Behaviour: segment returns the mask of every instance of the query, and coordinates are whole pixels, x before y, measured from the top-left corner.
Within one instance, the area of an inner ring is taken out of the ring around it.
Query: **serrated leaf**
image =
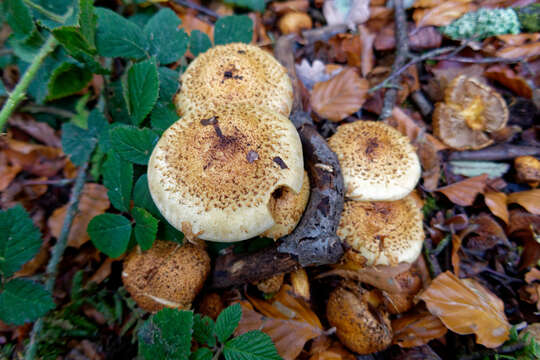
[[[98,7],[94,10],[97,17],[96,46],[99,54],[108,57],[121,57],[138,59],[148,55],[146,49],[147,39],[143,32],[139,27],[120,15],[111,10],[104,8]]]
[[[95,53],[95,49],[93,49],[91,44],[85,39],[79,27],[71,26],[63,26],[55,29],[52,32],[54,36],[58,41],[68,52],[72,56],[77,59],[84,59],[83,54],[86,54],[90,56]]]
[[[88,129],[92,137],[97,137],[99,145],[100,145],[103,151],[108,152],[110,149],[109,128],[109,124],[103,113],[96,108],[91,111],[88,117]]]
[[[149,212],[155,217],[159,219],[161,215],[158,209],[154,203],[152,199],[150,194],[148,185],[147,174],[142,174],[139,178],[135,184],[133,192],[133,201],[135,206],[143,208]]]
[[[196,57],[200,54],[203,53],[213,46],[212,45],[208,35],[198,30],[193,30],[190,35],[189,42],[189,48],[191,53]]]
[[[152,111],[151,116],[151,126],[160,132],[164,131],[179,119],[178,115],[173,104],[171,103],[166,103],[158,102]]]
[[[256,11],[261,12],[265,10],[266,4],[265,0],[226,0],[225,2],[229,4],[235,5],[239,7],[245,8]]]
[[[245,333],[237,337],[230,340],[225,344],[223,353],[226,360],[280,360],[281,358],[277,352],[275,347],[270,337],[266,334],[258,330],[254,330]]]
[[[129,114],[127,110],[127,106],[123,94],[123,85],[120,79],[116,81],[111,82],[108,87],[106,92],[107,102],[107,107],[114,122],[121,123],[131,123]]]
[[[219,341],[223,343],[231,336],[238,325],[242,316],[242,310],[240,305],[241,304],[237,303],[228,307],[221,312],[216,320],[215,328],[215,332],[217,337]]]
[[[118,154],[111,151],[108,153],[107,158],[102,167],[103,183],[107,187],[109,199],[114,207],[119,210],[128,213],[131,194],[133,177],[133,165],[130,163],[121,159]]]
[[[89,160],[90,156],[93,151],[98,140],[96,136],[94,136],[89,131],[71,123],[64,123],[62,126],[62,135],[61,139],[62,143],[62,148],[65,153],[70,156],[70,159],[75,165],[80,166]]]
[[[42,316],[56,306],[50,293],[44,289],[41,285],[25,279],[13,279],[5,284],[3,290],[0,294],[0,319],[8,324],[21,325],[27,322],[31,322]]]
[[[57,67],[52,73],[47,86],[48,90],[47,100],[53,100],[75,94],[84,88],[92,80],[92,73],[88,70],[72,63],[64,62]]]
[[[38,24],[50,31],[62,25],[75,25],[77,22],[77,17],[79,10],[78,5],[79,5],[78,1],[68,0],[32,0],[32,4],[36,5],[38,6],[30,6],[32,13]],[[61,23],[58,19],[63,17],[71,7],[72,9],[71,15]],[[43,13],[38,7],[43,9],[48,13]],[[50,17],[49,14],[53,14],[55,18]]]
[[[162,359],[166,360],[189,359],[191,344],[191,336],[193,325],[193,312],[189,311],[166,308],[151,316],[143,325],[138,332],[139,346],[139,354],[148,360]]]
[[[121,215],[105,213],[97,216],[92,219],[88,225],[87,231],[95,247],[108,256],[114,258],[121,256],[127,249],[131,234],[131,224],[128,219]]]
[[[19,203],[17,205],[9,209],[0,212],[0,275],[5,278],[9,277],[21,268],[21,266],[30,260],[36,255],[42,245],[41,234],[24,208]]]
[[[24,4],[23,0],[5,0],[4,4],[5,18],[14,34],[16,38],[22,39],[27,37],[33,33],[35,29],[35,27],[30,11],[26,5]]]
[[[215,45],[221,45],[236,42],[250,43],[253,35],[253,22],[247,15],[233,15],[220,18],[216,23],[214,29],[214,41]]]
[[[215,323],[210,317],[206,316],[203,317],[199,314],[195,314],[194,318],[193,331],[193,337],[198,343],[207,345],[210,347],[214,347],[216,344],[216,340],[214,335]]]
[[[177,15],[170,8],[163,8],[152,17],[144,27],[144,32],[151,44],[151,54],[156,56],[159,64],[168,64],[176,61],[184,55],[187,49],[188,41],[188,36],[183,29],[179,29],[181,22]]]
[[[140,125],[152,109],[158,98],[159,86],[159,80],[157,68],[154,59],[149,59],[133,65],[128,71],[126,81],[124,85],[124,96],[129,114],[130,114],[132,122],[136,125]]]
[[[183,233],[175,228],[171,225],[165,220],[160,223],[161,225],[158,231],[158,237],[163,240],[175,242],[179,244],[183,244],[184,235]]]
[[[173,102],[173,97],[176,93],[178,89],[179,85],[179,75],[177,71],[162,66],[158,68],[159,80],[159,101],[169,103]]]
[[[155,240],[157,235],[158,225],[158,220],[152,216],[149,212],[142,208],[134,207],[131,213],[135,221],[134,234],[137,242],[143,251],[147,250],[151,248]]]
[[[95,49],[95,31],[97,22],[97,18],[94,12],[93,0],[79,0],[79,24],[82,34],[84,38],[93,49]]]
[[[125,160],[141,165],[146,165],[153,149],[158,140],[158,136],[151,130],[147,128],[140,129],[133,126],[122,125],[110,130],[110,138],[113,149]]]
[[[210,360],[213,358],[213,354],[211,350],[207,348],[200,348],[195,351],[195,352],[191,354],[190,359],[191,360]]]

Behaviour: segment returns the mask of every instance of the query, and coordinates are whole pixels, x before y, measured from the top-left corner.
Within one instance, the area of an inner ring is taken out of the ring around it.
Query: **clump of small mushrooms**
[[[309,198],[309,180],[304,169],[302,147],[298,133],[289,119],[293,98],[292,85],[286,70],[273,56],[255,46],[238,43],[214,47],[197,57],[188,67],[181,77],[181,89],[175,100],[177,111],[182,117],[165,131],[152,152],[148,166],[148,183],[152,199],[163,216],[172,226],[199,239],[220,242],[241,241],[261,235],[276,239],[293,231],[300,219]],[[125,262],[123,279],[127,289],[142,308],[153,312],[165,306],[188,308],[202,286],[210,270],[208,255],[202,247],[186,243],[178,249],[176,244],[157,241],[153,248],[144,253],[137,247]]]

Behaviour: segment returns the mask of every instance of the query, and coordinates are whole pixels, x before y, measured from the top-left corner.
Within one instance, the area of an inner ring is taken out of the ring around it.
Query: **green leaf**
[[[212,360],[213,356],[213,354],[211,350],[207,348],[200,348],[195,351],[195,352],[191,354],[190,359],[191,360]]]
[[[183,233],[175,228],[171,225],[165,220],[160,223],[162,226],[159,228],[158,233],[158,237],[163,240],[175,242],[179,244],[183,244],[184,235]]]
[[[235,5],[239,7],[245,8],[256,11],[261,12],[265,11],[266,4],[265,0],[226,0],[225,2],[229,4]]]
[[[33,258],[38,252],[42,244],[41,235],[39,231],[26,211],[19,203],[11,208],[0,212],[0,274],[5,278],[9,277],[21,268],[21,266]]]
[[[152,216],[149,212],[142,208],[134,207],[131,213],[135,221],[134,234],[137,242],[143,251],[147,250],[151,248],[155,240],[157,235],[158,225],[158,220]]]
[[[214,335],[215,323],[210,317],[206,316],[203,317],[199,314],[195,314],[194,318],[193,333],[193,338],[200,344],[205,344],[213,348],[216,344],[216,340]]]
[[[23,0],[4,0],[4,9],[6,20],[10,26],[13,32],[14,36],[20,39],[26,38],[34,32],[35,26],[30,12],[28,8],[24,3]]]
[[[247,15],[233,15],[220,18],[216,23],[214,29],[214,41],[215,45],[221,45],[236,42],[251,43],[253,32],[253,22]]]
[[[149,212],[155,217],[159,219],[161,215],[158,209],[153,201],[149,191],[147,176],[147,174],[142,174],[139,178],[135,184],[133,192],[133,201],[135,206],[143,208]]]
[[[0,96],[6,96],[7,94],[6,88],[5,87],[2,81],[0,79]]]
[[[105,8],[97,7],[95,11],[97,18],[96,46],[100,55],[108,57],[121,57],[138,59],[148,55],[146,48],[147,39],[143,32],[138,26],[111,10]]]
[[[133,126],[121,125],[110,130],[110,138],[113,149],[124,159],[140,165],[146,165],[153,149],[158,140],[158,136],[153,131],[148,128],[139,129]]]
[[[158,71],[159,75],[159,80],[160,84],[159,89],[159,101],[169,103],[173,102],[173,97],[176,93],[178,89],[179,83],[179,75],[177,71],[170,69],[166,67],[159,67]]]
[[[212,47],[211,41],[208,36],[204,33],[198,30],[193,30],[190,37],[189,42],[189,48],[191,52],[195,57]]]
[[[107,88],[106,94],[107,102],[107,107],[114,122],[123,123],[131,123],[129,113],[128,115],[127,106],[123,94],[122,90],[123,86],[121,80],[116,80],[118,81],[111,82]]]
[[[160,64],[168,64],[176,61],[184,55],[187,49],[188,41],[188,36],[183,29],[179,29],[181,22],[177,15],[170,8],[163,8],[154,15],[148,22],[144,28],[145,34],[149,40],[151,45],[151,54],[156,55],[157,59]]]
[[[258,330],[254,330],[245,333],[237,337],[230,340],[225,344],[223,353],[226,360],[279,360],[281,359],[270,337],[266,334]]]
[[[95,54],[95,49],[93,49],[91,44],[84,37],[82,32],[80,28],[73,26],[63,26],[55,29],[52,32],[54,36],[58,41],[67,51],[70,55],[77,59],[82,61],[85,59],[84,54],[90,56]]]
[[[106,161],[104,162],[102,172],[104,185],[107,187],[109,199],[114,207],[119,210],[125,212],[129,212],[130,199],[131,195],[133,176],[133,165],[130,163],[121,159],[118,154],[112,151],[108,153]]]
[[[151,316],[143,325],[138,332],[139,344],[139,352],[145,359],[154,360],[156,359],[165,360],[189,359],[191,344],[191,336],[193,325],[193,312],[189,311],[166,308]]]
[[[80,8],[79,15],[79,24],[82,34],[84,38],[91,48],[95,49],[95,31],[97,22],[97,18],[94,12],[93,0],[79,0],[79,7]]]
[[[97,137],[99,143],[103,151],[107,152],[110,150],[109,129],[109,124],[103,113],[99,109],[95,108],[95,109],[91,111],[88,117],[88,129],[92,137]]]
[[[220,342],[223,343],[232,335],[234,331],[237,327],[240,321],[242,314],[242,310],[240,304],[237,303],[228,307],[221,312],[216,320],[215,328],[215,332]]]
[[[46,314],[49,311],[55,308],[55,304],[50,293],[44,289],[42,285],[33,282],[25,279],[13,279],[5,284],[3,291],[0,294],[0,319],[4,322],[17,325],[21,325],[27,322],[31,322]]]
[[[179,117],[176,112],[174,105],[171,103],[158,102],[152,111],[151,116],[151,126],[161,132],[165,131],[169,127],[179,119]]]
[[[52,30],[57,27],[64,25],[75,25],[77,21],[78,9],[78,1],[68,0],[32,0],[31,2],[27,2],[37,22],[43,27],[49,30]],[[71,15],[65,21],[61,22],[60,19],[67,13],[70,8],[73,8]]]
[[[71,123],[64,123],[62,126],[62,135],[61,139],[63,152],[69,155],[71,160],[75,165],[80,166],[87,162],[97,143],[98,140],[96,135],[90,133],[89,131]]]
[[[53,100],[72,95],[81,90],[92,80],[92,72],[75,64],[67,62],[64,62],[54,70],[48,83],[48,91],[47,100]]]
[[[159,86],[159,78],[157,68],[154,59],[149,59],[133,65],[128,71],[126,81],[124,85],[124,95],[126,102],[128,111],[131,117],[132,122],[136,125],[140,125],[152,109],[158,98]]]
[[[97,216],[92,219],[88,225],[87,231],[95,247],[109,257],[114,258],[121,256],[127,249],[131,234],[131,224],[128,219],[121,215],[106,213]]]

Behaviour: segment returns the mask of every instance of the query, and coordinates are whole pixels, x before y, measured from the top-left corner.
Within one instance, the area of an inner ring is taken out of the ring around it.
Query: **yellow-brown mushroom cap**
[[[295,128],[288,118],[265,109],[245,104],[221,104],[221,105],[198,107],[165,131],[152,153],[148,168],[148,180],[151,196],[163,216],[177,229],[181,229],[184,222],[190,223],[192,232],[201,239],[223,242],[244,240],[259,235],[275,224],[268,204],[273,192],[283,187],[289,188],[294,192],[300,192],[304,172],[301,142]]]
[[[412,198],[409,196],[400,200],[385,202],[367,202],[349,201],[345,202],[337,233],[341,240],[349,245],[354,251],[365,259],[365,266],[378,265],[397,265],[402,262],[412,263],[417,259],[421,252],[424,236],[421,210]]]
[[[189,308],[196,295],[201,289],[210,270],[210,258],[204,249],[188,243],[181,245],[173,242],[157,240],[151,249],[143,252],[137,246],[124,261],[122,279],[126,289],[141,308],[151,312],[157,311],[165,307],[180,308]]]
[[[293,94],[291,81],[285,68],[269,53],[256,46],[239,43],[215,46],[197,57],[188,67],[181,77],[181,89],[175,100],[178,113],[183,116],[205,102],[232,103],[248,103],[258,106],[262,106],[288,117],[292,107]]]
[[[295,193],[289,189],[285,188],[281,191],[275,192],[270,200],[269,206],[276,224],[263,233],[261,235],[275,240],[283,236],[290,234],[295,228],[300,220],[309,200],[310,188],[308,173],[304,170],[304,175],[302,187],[299,193]]]
[[[414,189],[421,175],[420,163],[414,148],[410,143],[408,139],[392,127],[382,122],[366,121],[357,121],[352,123],[340,125],[336,133],[328,141],[330,148],[336,153],[342,170],[346,191],[346,196],[352,200],[367,201],[396,200],[406,196]]]

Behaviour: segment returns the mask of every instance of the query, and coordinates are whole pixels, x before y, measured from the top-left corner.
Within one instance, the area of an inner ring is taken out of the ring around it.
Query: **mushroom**
[[[505,127],[509,117],[509,112],[505,101],[497,92],[487,85],[480,82],[477,78],[460,75],[451,81],[445,90],[444,102],[437,103],[433,114],[433,126],[434,134],[448,146],[458,150],[481,149],[493,143],[490,134]]]
[[[391,344],[393,335],[391,324],[388,313],[382,309],[378,309],[380,300],[373,296],[374,293],[365,291],[359,287],[353,286],[348,283],[335,289],[330,295],[326,310],[328,320],[331,326],[336,327],[336,334],[340,341],[349,349],[359,354],[369,354],[383,350]]]
[[[302,148],[298,133],[289,119],[275,112],[247,104],[207,104],[192,110],[166,130],[155,147],[149,160],[148,179],[150,193],[160,212],[171,225],[180,230],[188,223],[192,232],[201,239],[222,242],[240,241],[256,236],[272,227],[275,223],[269,205],[274,192],[287,189],[295,193],[301,190],[304,176]]]
[[[279,19],[278,23],[278,27],[283,34],[288,34],[295,33],[299,34],[303,30],[307,30],[312,28],[313,24],[311,18],[307,13],[303,12],[291,11],[293,12],[288,12]]]
[[[143,253],[137,246],[124,261],[122,279],[125,287],[137,304],[146,311],[155,312],[165,307],[176,308],[189,308],[192,302],[202,287],[210,270],[210,258],[204,249],[188,243],[181,245],[173,242],[157,240],[151,248]]]
[[[539,160],[532,156],[520,156],[514,159],[514,163],[516,171],[516,178],[518,182],[522,183],[526,183],[533,188],[537,187],[540,182],[540,160]]]
[[[258,47],[241,43],[233,43],[214,47],[199,56],[192,61],[181,77],[181,89],[175,100],[178,113],[183,116],[206,102],[238,104],[242,103],[265,107],[272,111],[288,117],[292,108],[293,94],[291,81],[285,68],[271,55]]]
[[[285,273],[280,273],[282,274],[277,274],[272,276],[272,277],[259,281],[255,283],[257,289],[265,294],[273,294],[278,292],[283,284],[284,278]]]
[[[387,202],[367,202],[351,201],[345,202],[343,211],[337,233],[341,240],[351,247],[350,251],[354,254],[358,262],[365,266],[382,265],[395,266],[403,262],[412,264],[420,255],[424,239],[423,224],[423,216],[413,197],[409,196],[403,199]]]
[[[381,122],[367,121],[356,121],[356,122],[340,125],[337,131],[328,141],[330,148],[337,154],[343,174],[347,197],[353,200],[370,201],[395,200],[405,197],[414,189],[421,175],[420,163],[414,148],[410,143],[408,139],[391,126]]]
[[[273,193],[269,203],[270,210],[276,224],[260,235],[266,237],[276,240],[281,237],[290,234],[295,228],[300,220],[308,202],[310,189],[308,173],[304,171],[302,187],[299,193],[295,193],[289,189],[285,188],[281,188]]]

